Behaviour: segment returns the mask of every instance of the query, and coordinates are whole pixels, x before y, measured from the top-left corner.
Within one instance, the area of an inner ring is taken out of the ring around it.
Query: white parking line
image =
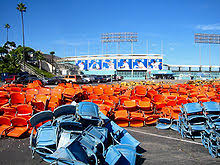
[[[165,138],[178,141],[189,143],[193,144],[202,145],[204,144],[198,142],[192,141],[181,139],[176,138],[172,137],[165,136],[151,133],[143,132],[135,130],[128,129],[126,130],[134,132],[148,135],[162,138]]]

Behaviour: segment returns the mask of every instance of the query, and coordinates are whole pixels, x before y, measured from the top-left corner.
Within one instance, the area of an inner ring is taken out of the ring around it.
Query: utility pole
[[[148,50],[148,40],[146,40],[146,53],[148,54],[149,53]]]
[[[132,61],[132,78],[133,76],[133,42],[131,40],[131,49]]]
[[[77,57],[77,48],[75,46],[75,57]]]
[[[88,40],[88,56],[90,53],[90,48],[89,45],[90,47],[90,42]]]
[[[199,52],[200,64],[200,68],[202,66],[201,61],[201,45],[199,45]]]

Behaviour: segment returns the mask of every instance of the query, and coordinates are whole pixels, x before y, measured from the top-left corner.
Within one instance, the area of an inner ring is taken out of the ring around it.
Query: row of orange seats
[[[63,104],[67,104],[71,102],[75,99],[74,97],[82,91],[78,85],[74,86],[75,85],[69,83],[65,84],[60,84],[53,89],[44,87],[38,82],[29,83],[27,86],[25,86],[14,84],[7,84],[0,87],[0,114],[3,116],[0,116],[0,135],[6,135],[12,137],[19,137],[25,133],[25,132],[30,131],[30,125],[28,122],[32,115],[38,112],[46,110],[50,110],[52,111],[57,107]]]
[[[131,119],[124,115],[125,111],[132,114],[138,114],[143,117],[148,118],[153,118],[154,123],[158,116],[162,117],[166,117],[174,119],[177,119],[180,112],[180,108],[179,107],[183,104],[194,102],[220,101],[220,89],[218,84],[212,85],[194,85],[184,84],[168,85],[163,85],[158,86],[154,85],[141,85],[133,87],[121,87],[117,85],[108,85],[88,86],[84,86],[83,89],[88,92],[88,99],[83,101],[91,101],[99,105],[101,111],[106,115],[114,115],[116,120],[122,120],[127,121]],[[140,121],[146,121],[146,119],[140,118]],[[124,126],[128,126],[126,123]],[[141,126],[140,124],[135,126]]]

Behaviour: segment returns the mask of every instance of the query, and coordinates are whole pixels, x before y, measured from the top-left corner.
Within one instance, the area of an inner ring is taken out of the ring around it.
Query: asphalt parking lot
[[[220,164],[220,158],[212,158],[210,154],[208,153],[208,149],[204,148],[199,138],[194,141],[190,139],[182,139],[180,134],[172,130],[159,130],[152,126],[147,127],[137,128],[133,128],[129,127],[125,129],[129,131],[129,133],[141,142],[140,148],[138,150],[143,156],[137,158],[137,164],[167,164],[171,165],[178,164],[213,164]],[[29,137],[19,139],[7,138],[8,137],[0,139],[0,164],[7,164],[11,165],[18,164],[27,165],[31,164],[35,165],[40,164],[47,164],[36,154],[35,158],[32,160],[31,151],[29,148]],[[50,85],[51,88],[55,87],[54,85]],[[97,85],[96,83],[92,85]]]
[[[167,164],[171,165],[178,164],[210,164],[214,165],[215,164],[220,164],[220,158],[213,158],[209,155],[208,150],[204,148],[199,138],[194,141],[190,139],[182,139],[180,135],[176,132],[172,130],[158,130],[153,126],[148,126],[150,127],[134,128],[129,127],[125,129],[128,130],[131,135],[141,142],[140,148],[138,150],[142,155],[142,157],[137,158],[137,164]],[[29,147],[29,137],[21,139],[6,138],[0,139],[0,164],[8,164],[12,165],[17,164],[27,165],[31,164],[35,165],[40,164],[47,164],[41,160],[37,154],[33,160],[31,154]]]
[[[203,147],[200,139],[197,139],[194,141],[190,139],[182,139],[180,134],[175,131],[171,130],[159,130],[153,126],[147,126],[149,127],[135,128],[126,128],[129,132],[132,135],[141,142],[142,158],[137,160],[137,164],[167,164],[171,165],[178,164],[220,164],[220,158],[212,158],[207,149]]]

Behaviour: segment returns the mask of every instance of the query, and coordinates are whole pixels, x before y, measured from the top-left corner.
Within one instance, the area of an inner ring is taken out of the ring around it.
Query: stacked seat
[[[208,148],[208,150],[211,156],[214,157],[220,157],[220,119],[220,107],[219,103],[215,102],[205,102],[204,104],[203,102],[204,114],[205,115],[207,120],[206,123],[205,129],[201,134],[201,139],[203,144],[205,148]]]
[[[140,143],[135,139],[124,129],[120,127],[101,113],[98,110],[97,105],[91,102],[82,102],[76,105],[64,105],[57,108],[53,111],[43,111],[36,114],[30,119],[30,123],[33,129],[30,138],[30,147],[32,150],[32,156],[34,157],[35,153],[39,154],[44,160],[52,164],[54,163],[75,164],[96,164],[100,163],[104,164],[108,163],[113,164],[118,164],[122,162],[126,162],[134,165],[136,161],[136,149]],[[120,153],[120,156],[114,155],[115,152]],[[113,155],[117,157],[112,163]]]
[[[206,120],[205,115],[204,117],[202,106],[198,103],[187,103],[189,104],[184,104],[182,108],[181,109],[181,114],[179,118],[178,130],[179,130],[182,136],[182,137],[193,138],[201,138],[201,134],[200,133],[205,130],[205,126]]]

